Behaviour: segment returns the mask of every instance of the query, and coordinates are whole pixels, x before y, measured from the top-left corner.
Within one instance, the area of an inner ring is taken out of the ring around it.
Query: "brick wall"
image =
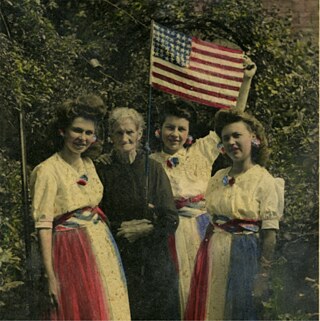
[[[262,0],[263,5],[266,9],[270,9],[273,7],[279,9],[279,13],[281,18],[281,14],[291,13],[292,17],[292,25],[293,31],[302,32],[312,39],[314,41],[318,44],[319,34],[319,4],[318,0]],[[214,2],[229,1],[227,0],[194,0],[195,4],[195,10],[201,12],[204,8],[206,3]],[[250,1],[256,1],[254,0],[247,0]]]
[[[262,0],[264,7],[268,9],[274,6],[279,10],[280,16],[281,14],[292,13],[292,27],[294,31],[301,32],[311,37],[313,41],[318,42],[319,36],[319,4],[318,0]]]

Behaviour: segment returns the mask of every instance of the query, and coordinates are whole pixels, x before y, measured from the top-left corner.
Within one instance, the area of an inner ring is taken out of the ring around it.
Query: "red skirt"
[[[86,233],[86,229],[81,227],[75,228],[66,228],[57,226],[53,238],[53,258],[55,273],[58,279],[60,290],[60,301],[57,309],[52,311],[50,317],[51,320],[109,320],[105,295],[95,258],[90,245],[90,241]]]

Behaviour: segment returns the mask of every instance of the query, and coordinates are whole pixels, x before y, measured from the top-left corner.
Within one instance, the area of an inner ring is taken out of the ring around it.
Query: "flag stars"
[[[177,65],[184,66],[189,63],[189,57],[191,50],[191,38],[181,33],[156,25],[155,24],[154,35],[154,52],[155,56],[159,57],[167,61]]]

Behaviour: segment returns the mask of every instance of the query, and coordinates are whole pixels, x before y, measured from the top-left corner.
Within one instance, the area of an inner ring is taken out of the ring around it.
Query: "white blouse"
[[[211,176],[212,165],[213,163],[219,155],[219,151],[217,145],[220,140],[215,132],[211,132],[206,137],[198,139],[195,143],[188,148],[183,148],[181,149],[173,155],[168,154],[162,151],[152,154],[150,157],[162,164],[170,180],[173,193],[175,199],[182,198],[189,198],[200,194],[204,194],[206,190],[208,182]],[[179,161],[178,165],[172,168],[168,167],[167,162],[171,157],[178,157]]]
[[[102,199],[103,187],[97,174],[93,163],[91,159],[87,158],[82,159],[82,167],[80,171],[77,171],[61,158],[60,154],[56,153],[36,167],[31,174],[32,213],[36,228],[52,228],[53,220],[63,214],[85,207],[96,207]],[[82,175],[86,175],[88,179],[85,185],[77,183]]]
[[[206,196],[206,205],[208,212],[212,215],[224,215],[231,218],[262,220],[262,228],[272,228],[279,229],[279,220],[283,214],[284,204],[284,180],[280,178],[275,178],[264,168],[258,165],[255,165],[244,173],[236,177],[233,185],[224,185],[223,180],[230,170],[230,167],[219,171],[212,177],[208,185]]]

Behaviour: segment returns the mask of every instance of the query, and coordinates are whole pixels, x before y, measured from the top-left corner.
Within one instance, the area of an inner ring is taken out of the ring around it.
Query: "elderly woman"
[[[102,197],[103,188],[91,159],[85,156],[92,148],[97,139],[96,135],[98,120],[104,115],[105,107],[102,100],[94,95],[87,95],[68,101],[58,109],[55,125],[56,129],[53,138],[56,142],[57,152],[36,167],[31,176],[32,206],[32,212],[36,227],[39,233],[43,262],[47,278],[49,296],[51,300],[50,313],[44,317],[51,320],[130,320],[130,314],[126,283],[121,262],[114,240],[108,227],[105,222],[105,215],[98,207]]]
[[[170,258],[167,241],[169,234],[174,233],[178,225],[178,218],[169,181],[161,165],[153,160],[149,160],[149,175],[147,180],[145,168],[146,156],[140,148],[140,142],[145,124],[142,117],[136,110],[129,108],[117,108],[112,111],[109,120],[110,137],[113,143],[113,150],[110,164],[101,166],[98,171],[105,188],[103,199],[101,204],[106,213],[120,251],[127,279],[129,297],[132,319],[137,320],[176,320],[180,318],[177,274],[173,263]]]

